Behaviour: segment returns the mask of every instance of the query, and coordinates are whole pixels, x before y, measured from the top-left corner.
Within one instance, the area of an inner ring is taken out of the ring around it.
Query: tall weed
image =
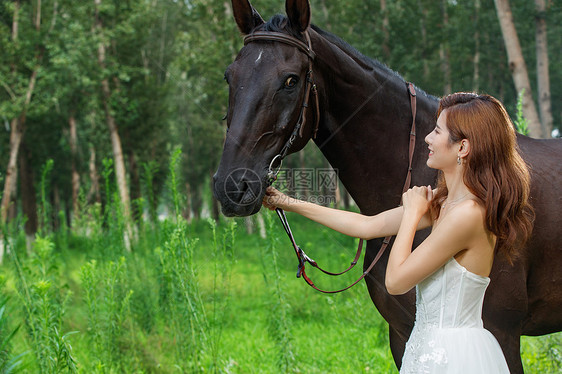
[[[160,259],[161,280],[160,287],[160,300],[168,320],[174,342],[175,353],[178,369],[189,372],[201,372],[202,357],[208,345],[208,338],[209,324],[201,298],[197,275],[193,259],[193,253],[198,241],[187,237],[187,223],[179,216],[174,228],[162,248],[157,248],[157,254]]]
[[[293,346],[293,337],[289,328],[290,312],[290,306],[286,298],[286,293],[284,289],[280,274],[276,249],[279,247],[279,237],[278,233],[274,228],[274,216],[270,213],[266,213],[266,224],[268,235],[268,239],[261,255],[264,274],[265,285],[271,289],[270,309],[269,332],[276,344],[278,361],[277,362],[279,371],[285,373],[296,372],[298,371],[295,364],[295,354]]]
[[[88,335],[91,342],[91,353],[93,357],[91,370],[95,372],[124,372],[130,370],[129,365],[135,360],[128,351],[125,339],[127,332],[127,319],[130,315],[130,300],[133,292],[128,288],[127,280],[126,261],[122,256],[118,261],[111,261],[99,265],[94,259],[87,263],[81,268],[81,278],[88,318]]]
[[[47,226],[49,221],[50,209],[50,205],[47,198],[48,193],[47,189],[48,185],[47,180],[49,174],[53,167],[54,163],[52,159],[49,159],[43,166],[41,171],[40,188],[40,192],[39,219],[39,234],[44,236],[47,232]]]
[[[224,326],[228,323],[227,318],[229,318],[229,308],[231,293],[231,283],[232,267],[235,262],[235,256],[234,252],[236,232],[236,221],[229,219],[228,224],[223,233],[222,240],[219,244],[217,237],[217,225],[215,220],[209,218],[208,221],[212,233],[213,249],[213,261],[214,265],[213,278],[212,308],[210,320],[211,329],[210,346],[212,365],[210,372],[219,372],[221,367],[220,358],[222,337]]]
[[[12,342],[21,325],[19,325],[13,329],[10,327],[6,310],[9,299],[5,297],[3,292],[0,295],[0,373],[6,374],[11,373],[16,373],[20,371],[24,368],[23,359],[27,352],[24,352],[14,357],[11,352],[12,348]],[[0,289],[4,290],[5,277],[0,277]]]
[[[209,341],[209,323],[201,296],[194,259],[194,252],[199,239],[189,237],[190,226],[180,215],[180,199],[178,191],[176,170],[181,154],[181,149],[176,149],[171,156],[168,185],[172,196],[174,207],[174,222],[166,221],[163,225],[164,244],[156,249],[156,253],[159,258],[160,274],[160,302],[162,306],[162,312],[166,315],[174,342],[176,367],[184,372],[198,372],[203,371],[204,356],[207,352]]]
[[[142,178],[144,182],[145,187],[145,191],[147,198],[147,205],[148,215],[150,219],[150,222],[154,225],[157,220],[157,213],[156,209],[158,201],[156,196],[154,192],[154,180],[155,176],[158,172],[158,164],[154,161],[149,161],[151,162],[141,164],[143,169]]]
[[[63,320],[71,293],[65,285],[59,285],[58,258],[54,252],[54,245],[50,237],[36,236],[33,246],[33,252],[29,262],[22,267],[14,250],[12,253],[18,276],[18,295],[23,304],[27,332],[30,339],[30,343],[36,358],[37,372],[42,373],[58,373],[63,371],[72,372],[77,372],[76,361],[73,356],[69,336],[75,332],[61,334]]]

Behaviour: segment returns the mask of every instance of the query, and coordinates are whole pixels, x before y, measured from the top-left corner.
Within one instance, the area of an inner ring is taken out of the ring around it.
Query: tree
[[[41,29],[41,1],[35,2],[35,8],[26,15],[31,15],[32,25],[31,29],[26,31],[26,36],[32,35],[31,41],[35,39],[35,43],[28,43],[28,39],[23,43],[19,43],[20,29],[20,16],[21,6],[20,1],[16,0],[13,4],[10,58],[10,77],[11,85],[4,83],[5,89],[10,93],[11,102],[5,107],[12,117],[10,123],[10,147],[8,164],[6,170],[2,200],[0,207],[0,227],[6,223],[8,216],[8,212],[16,186],[17,174],[17,162],[26,127],[26,119],[36,85],[39,70],[41,66],[45,50],[42,40]],[[32,56],[31,72],[29,72],[24,60],[28,54]],[[4,253],[3,240],[0,234],[0,263]]]
[[[552,130],[553,122],[551,106],[549,67],[546,14],[546,7],[545,0],[535,0],[536,10],[536,14],[535,18],[536,24],[536,48],[537,70],[537,79],[538,97],[539,109],[542,126],[543,137],[550,137]]]
[[[523,112],[529,123],[529,135],[538,138],[542,138],[546,136],[543,131],[536,109],[533,98],[526,64],[521,49],[519,40],[514,23],[509,0],[494,0],[508,57],[509,68],[510,68],[515,86],[518,92],[523,92]]]
[[[117,124],[115,120],[111,106],[112,95],[108,77],[106,75],[106,50],[103,32],[103,25],[100,13],[101,0],[94,0],[95,8],[95,30],[100,38],[98,46],[98,61],[101,71],[101,76],[102,100],[106,116],[106,119],[110,134],[113,154],[115,171],[121,206],[124,218],[126,230],[124,234],[125,246],[130,252],[130,244],[133,234],[131,223],[131,215],[129,190],[127,184],[127,178],[122,146]]]

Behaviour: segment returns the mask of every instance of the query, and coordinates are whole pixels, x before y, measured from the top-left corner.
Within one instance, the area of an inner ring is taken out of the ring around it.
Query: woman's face
[[[446,125],[447,110],[441,111],[441,113],[437,121],[435,129],[431,133],[426,136],[425,141],[428,145],[429,153],[427,164],[430,168],[445,170],[452,167],[456,167],[459,148],[455,146],[455,144],[451,143],[448,129]]]

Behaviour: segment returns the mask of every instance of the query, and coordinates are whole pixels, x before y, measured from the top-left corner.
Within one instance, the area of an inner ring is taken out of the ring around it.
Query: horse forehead
[[[274,43],[268,42],[264,43],[254,42],[244,47],[239,56],[239,61],[243,64],[250,64],[254,66],[254,68],[261,66],[267,67],[273,70],[281,70],[292,65],[297,67],[302,65],[307,61],[305,56],[295,48],[281,43]]]

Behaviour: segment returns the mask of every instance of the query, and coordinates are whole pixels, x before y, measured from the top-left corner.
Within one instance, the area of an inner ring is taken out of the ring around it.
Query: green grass
[[[19,326],[19,330],[11,337],[5,359],[16,358],[24,361],[14,372],[44,373],[69,372],[75,361],[76,371],[83,373],[397,373],[388,344],[388,326],[373,305],[363,282],[342,294],[332,295],[319,294],[296,277],[296,258],[275,215],[267,211],[268,239],[246,234],[244,219],[223,220],[216,227],[203,220],[187,225],[182,220],[159,223],[153,230],[146,225],[131,253],[125,251],[120,234],[90,222],[92,236],[67,232],[40,238],[44,249],[28,258],[23,234],[15,235],[12,253],[0,267],[0,283],[6,306],[2,323],[8,336]],[[290,216],[297,242],[325,268],[335,270],[345,267],[353,257],[357,242],[299,217]],[[560,369],[560,335],[539,338],[523,338],[522,355],[527,372],[555,372]],[[332,289],[344,286],[359,276],[361,265],[348,276],[330,278],[317,272],[311,273],[315,282],[323,288]],[[36,286],[51,282],[47,291]]]

